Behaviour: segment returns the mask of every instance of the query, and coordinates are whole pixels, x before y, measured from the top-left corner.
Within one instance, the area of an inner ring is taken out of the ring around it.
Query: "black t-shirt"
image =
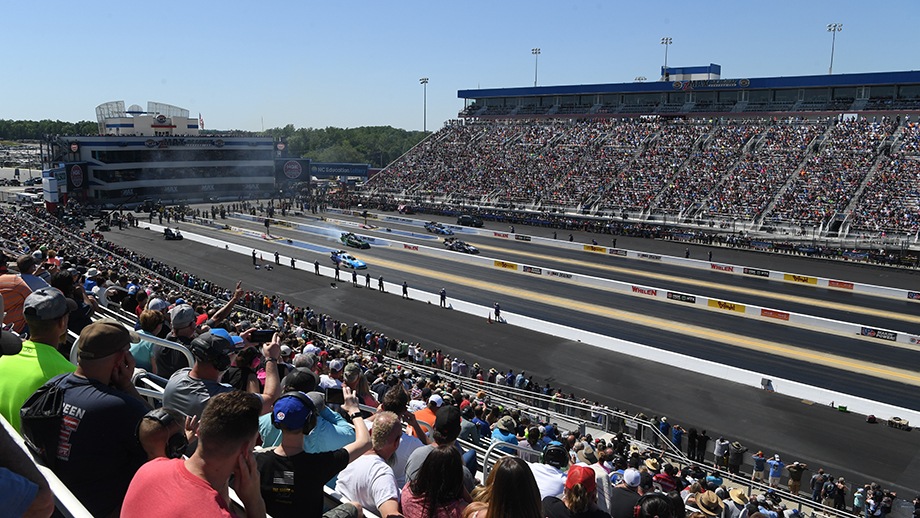
[[[320,516],[323,512],[324,491],[322,486],[346,467],[349,461],[349,453],[343,448],[331,452],[313,453],[302,452],[292,457],[279,456],[272,450],[255,453],[261,481],[261,492],[269,515],[279,518],[309,516]]]
[[[146,455],[135,436],[137,425],[147,411],[144,404],[128,394],[96,381],[70,374],[63,378],[59,386],[65,390],[63,412],[64,416],[61,422],[55,473],[94,516],[106,516],[118,508],[123,500],[130,482],[138,468],[147,460]]]
[[[221,376],[220,382],[222,383],[230,385],[239,390],[246,391],[248,387],[249,376],[256,373],[247,367],[230,366]]]
[[[188,360],[180,351],[155,344],[153,350],[156,357],[157,371],[157,375],[169,379],[174,373],[183,368],[190,367]],[[169,334],[166,339],[170,341],[184,345],[187,349],[193,338]]]
[[[614,518],[633,518],[634,514],[634,508],[640,497],[639,493],[634,490],[630,490],[616,485],[611,491],[611,498],[610,515]]]
[[[562,500],[556,497],[545,497],[542,501],[545,516],[548,518],[610,518],[610,515],[598,509],[587,510],[581,513],[573,513],[567,508]]]

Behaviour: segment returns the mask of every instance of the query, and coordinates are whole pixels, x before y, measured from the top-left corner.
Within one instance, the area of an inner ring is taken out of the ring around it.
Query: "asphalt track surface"
[[[183,230],[299,257],[297,272],[284,263],[271,271],[253,269],[250,257],[190,242],[166,242],[159,233],[138,229],[107,232],[107,239],[229,287],[242,278],[245,288],[268,292],[350,322],[355,321],[387,334],[500,370],[522,369],[536,380],[632,412],[669,416],[669,421],[740,441],[751,449],[780,454],[787,463],[796,459],[859,483],[874,480],[908,495],[920,488],[920,446],[917,434],[865,423],[862,416],[837,412],[829,407],[749,387],[512,326],[489,324],[485,318],[461,313],[351,285],[348,270],[333,289],[331,279],[311,273],[314,258],[329,267],[329,257],[268,242],[180,223]],[[729,334],[761,336],[841,361],[856,360],[918,372],[917,351],[740,318],[483,268],[377,247],[352,253],[368,262],[374,288],[377,277],[433,293],[446,286],[448,297],[489,306],[498,299],[505,310],[756,371],[915,409],[920,405],[915,385],[836,368],[833,362],[809,361],[736,347],[722,341],[693,336],[695,326]],[[482,249],[482,255],[557,269],[914,333],[920,328],[915,319],[920,306],[911,303],[772,282],[739,278],[722,274],[479,237],[460,236]],[[918,287],[917,272],[681,243],[616,236],[618,247],[680,257],[688,247],[692,257],[704,259],[710,249],[715,261],[902,288]],[[271,233],[337,248],[337,241],[273,227]],[[385,237],[437,247],[441,245],[418,227],[401,227],[420,234],[414,239],[391,235]],[[610,245],[611,236],[575,233],[575,241]],[[518,226],[517,232],[552,237],[552,230]],[[586,303],[597,310],[579,311],[568,308],[566,300]],[[227,224],[265,230],[257,224],[228,218]],[[505,225],[486,223],[488,227],[507,232]]]

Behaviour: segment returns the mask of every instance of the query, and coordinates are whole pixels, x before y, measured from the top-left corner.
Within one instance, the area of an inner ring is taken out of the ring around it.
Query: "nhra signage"
[[[67,187],[66,192],[73,192],[77,190],[88,188],[88,169],[86,163],[81,162],[79,163],[64,163],[64,171],[66,172],[67,182]]]
[[[309,159],[289,158],[275,159],[275,180],[276,184],[283,183],[307,182],[311,180],[308,173],[311,162]]]

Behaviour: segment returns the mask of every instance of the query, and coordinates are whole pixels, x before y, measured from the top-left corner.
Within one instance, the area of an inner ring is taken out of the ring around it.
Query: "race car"
[[[437,222],[432,221],[425,224],[424,226],[427,231],[430,232],[441,235],[453,235],[454,232],[442,224]]]
[[[339,264],[340,268],[355,269],[366,269],[367,267],[366,263],[356,258],[343,250],[335,250],[331,252],[331,259],[334,264]]]
[[[178,229],[173,229],[166,227],[164,230],[164,236],[165,240],[182,240],[183,237],[181,233]]]
[[[477,254],[481,252],[478,249],[478,248],[458,239],[454,238],[448,238],[444,240],[444,244],[449,250],[463,253],[472,254]]]
[[[342,233],[340,237],[340,241],[346,246],[348,246],[360,249],[370,249],[370,244],[366,240],[350,232]]]

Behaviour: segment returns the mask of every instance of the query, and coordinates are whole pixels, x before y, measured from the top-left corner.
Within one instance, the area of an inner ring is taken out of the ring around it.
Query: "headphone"
[[[652,500],[663,500],[668,507],[672,506],[671,500],[665,494],[657,492],[651,492],[643,495],[638,499],[633,509],[633,518],[640,518],[643,504]],[[657,514],[653,518],[660,518]]]
[[[308,408],[315,410],[315,405],[311,399],[303,393],[299,391],[289,391],[282,394],[276,399],[276,403],[286,397],[293,397],[299,400]],[[274,428],[281,430],[282,428],[281,424],[275,420],[275,415],[272,411],[272,424]],[[308,416],[307,423],[309,423],[313,413],[312,411],[310,416]]]
[[[229,368],[231,361],[228,354],[214,350],[210,342],[205,340],[200,337],[196,337],[191,343],[189,348],[195,356],[213,365],[218,371],[223,371]],[[215,338],[223,339],[220,336]]]
[[[173,434],[167,439],[166,450],[167,458],[174,459],[180,458],[184,455],[188,445],[187,439],[183,431],[184,425],[179,425],[180,432]],[[136,439],[140,442],[139,432],[141,424],[145,419],[158,422],[167,432],[171,426],[178,421],[164,408],[161,407],[150,411],[143,416],[142,420],[138,422],[135,432]]]
[[[547,456],[550,452],[556,452],[560,455],[566,460],[565,464],[567,465],[571,463],[569,455],[567,450],[563,446],[556,444],[550,443],[544,447],[541,460],[545,464]]]

